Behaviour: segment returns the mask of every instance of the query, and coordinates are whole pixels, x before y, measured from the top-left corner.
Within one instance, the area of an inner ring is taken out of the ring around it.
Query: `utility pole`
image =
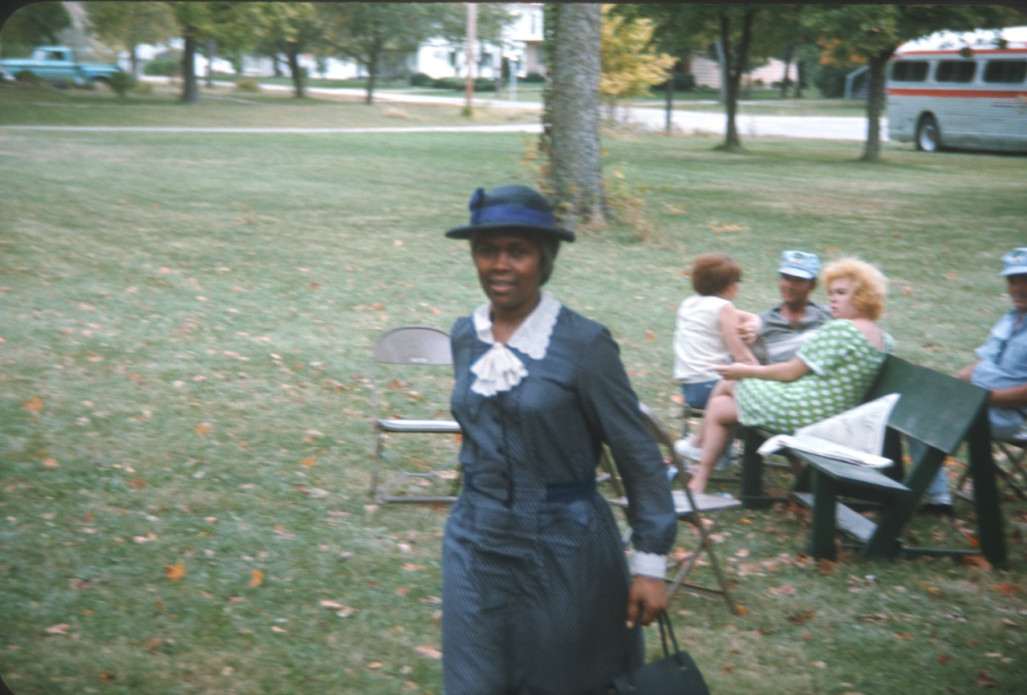
[[[477,10],[477,5],[470,1],[467,5],[467,35],[466,58],[467,71],[466,90],[466,101],[464,109],[464,115],[469,117],[472,113],[472,107],[474,87],[474,46],[476,42]]]

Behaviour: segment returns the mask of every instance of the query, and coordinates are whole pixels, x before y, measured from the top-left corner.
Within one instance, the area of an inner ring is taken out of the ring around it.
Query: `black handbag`
[[[615,680],[609,692],[613,695],[709,695],[710,692],[700,671],[689,654],[679,648],[668,616],[665,612],[658,617],[660,633],[664,654],[662,658],[648,663],[621,676]],[[668,636],[673,649],[668,644]]]

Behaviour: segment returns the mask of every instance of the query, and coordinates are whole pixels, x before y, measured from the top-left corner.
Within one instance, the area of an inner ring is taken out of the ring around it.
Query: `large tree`
[[[171,2],[171,7],[184,45],[181,63],[183,83],[181,102],[187,104],[199,103],[200,96],[195,67],[195,54],[202,42],[209,40],[221,43],[228,47],[241,47],[254,41],[255,24],[252,13],[257,3],[241,2]]]
[[[611,11],[612,5],[603,4],[601,56],[600,97],[609,109],[612,117],[618,102],[633,97],[647,95],[652,86],[669,79],[669,70],[675,61],[672,56],[654,51],[652,20],[645,18],[632,18],[615,14]]]
[[[8,57],[27,55],[35,45],[57,43],[60,32],[72,26],[72,18],[62,2],[40,2],[30,4],[15,10],[6,20],[2,26],[3,32],[3,42],[0,46],[0,55]]]
[[[261,45],[265,50],[285,54],[293,83],[293,91],[296,98],[304,98],[306,74],[299,62],[299,55],[324,43],[322,22],[315,4],[306,2],[275,2],[273,3],[259,3],[257,7],[257,15],[260,27]]]
[[[603,225],[608,213],[604,195],[601,161],[599,105],[601,10],[600,4],[561,3],[550,6],[547,15],[547,43],[550,53],[550,80],[546,92],[542,148],[548,156],[547,185],[566,222],[572,225]]]
[[[405,54],[416,50],[419,44],[437,31],[439,12],[431,4],[411,3],[340,2],[336,3],[319,3],[319,9],[326,20],[326,38],[338,54],[352,59],[368,73],[365,103],[373,104],[375,85],[385,57],[390,54]]]
[[[868,125],[862,161],[877,161],[880,157],[880,117],[884,106],[886,67],[895,50],[904,42],[941,30],[960,31],[1001,27],[1023,21],[1022,15],[1006,7],[973,5],[891,5],[868,4],[862,5],[826,6],[815,12],[806,12],[803,16],[817,31],[828,54],[840,60],[855,56],[863,60],[869,68],[869,91],[866,110]]]
[[[87,15],[90,28],[102,41],[112,48],[126,50],[130,57],[132,75],[139,76],[139,63],[136,49],[139,44],[155,44],[166,40],[172,36],[172,27],[174,20],[171,8],[167,2],[146,2],[103,1],[83,3]]]
[[[775,6],[743,3],[699,4],[676,3],[672,4],[624,5],[618,8],[618,12],[649,17],[655,22],[654,37],[666,51],[673,45],[688,50],[697,46],[711,46],[715,48],[722,74],[725,115],[725,140],[717,148],[728,151],[740,150],[742,146],[736,123],[737,106],[742,77],[750,68],[754,32],[760,17],[774,10]]]

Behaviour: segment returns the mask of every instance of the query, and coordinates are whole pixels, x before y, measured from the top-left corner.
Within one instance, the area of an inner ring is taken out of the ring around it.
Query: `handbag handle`
[[[673,656],[682,665],[683,665],[677,640],[671,624],[669,615],[665,609],[658,617],[658,621],[662,646],[665,656]],[[673,653],[669,650],[667,638],[669,636],[671,645],[673,646]]]

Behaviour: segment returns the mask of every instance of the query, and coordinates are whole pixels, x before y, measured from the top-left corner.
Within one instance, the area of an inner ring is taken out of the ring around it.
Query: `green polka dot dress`
[[[794,381],[784,382],[753,378],[740,380],[736,392],[740,423],[747,426],[764,428],[779,433],[792,433],[797,429],[855,407],[866,394],[893,344],[892,336],[884,333],[884,351],[877,350],[851,320],[837,319],[829,322],[815,332],[802,346],[797,356],[805,362],[811,371]]]

